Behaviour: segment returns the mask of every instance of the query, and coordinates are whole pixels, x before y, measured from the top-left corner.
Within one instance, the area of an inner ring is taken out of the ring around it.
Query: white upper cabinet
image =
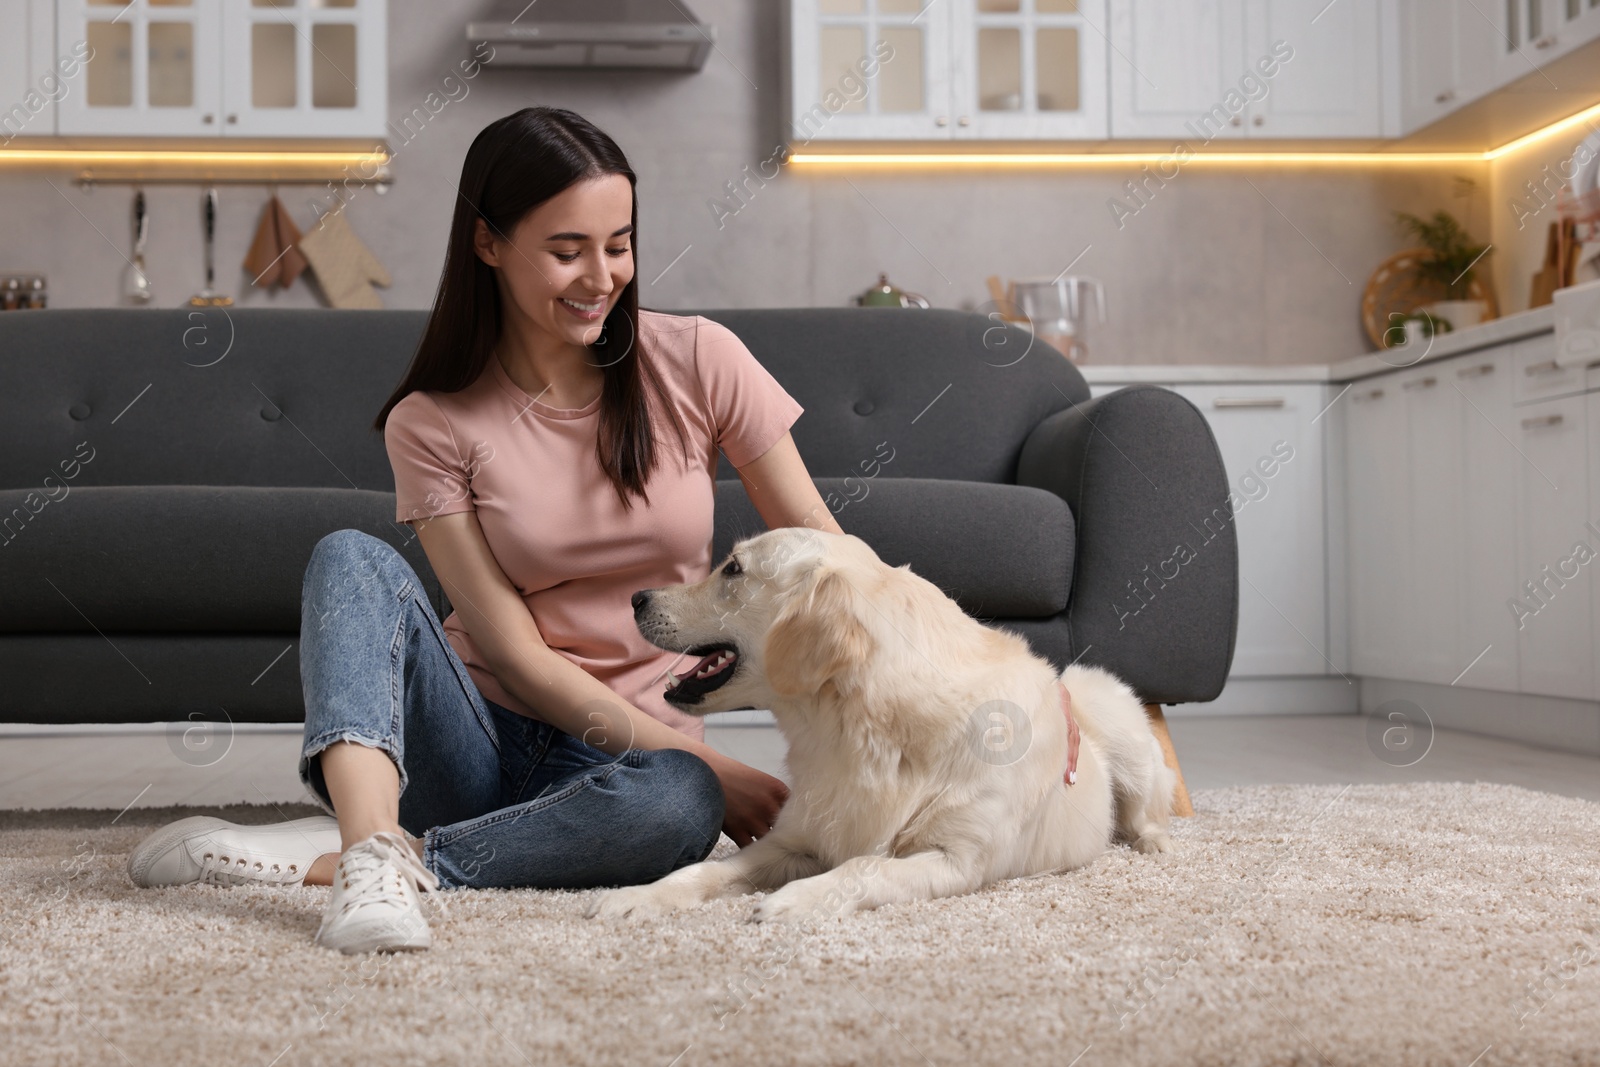
[[[1248,133],[1253,138],[1373,137],[1381,134],[1382,80],[1380,76],[1379,15],[1377,0],[1339,0],[1335,3],[1307,3],[1302,0],[1245,0],[1245,59],[1264,87],[1261,97],[1249,104]],[[1279,71],[1269,78],[1262,73],[1275,65]]]
[[[1195,146],[1217,139],[1351,137],[1380,136],[1382,107],[1378,0],[1344,0],[1325,6],[1287,0],[1127,0],[1113,5],[1111,28],[1111,135],[1124,138],[1178,137]]]
[[[793,0],[791,11],[790,138],[801,144],[814,139],[939,138],[949,137],[953,110],[951,47],[952,2],[926,4],[925,0]]]
[[[56,118],[54,100],[61,94],[63,86],[81,74],[84,50],[62,56],[59,64],[53,53],[54,16],[52,0],[10,0],[0,4],[0,107],[7,109],[0,113],[0,147],[19,137],[54,135]]]
[[[58,104],[58,129],[63,135],[320,136],[382,136],[387,115],[386,0],[56,0],[57,39],[67,46],[80,41],[89,49],[81,91],[67,93]]]
[[[1402,42],[1400,89],[1402,132],[1409,132],[1426,125],[1487,93],[1498,84],[1498,64],[1507,40],[1504,24],[1508,0],[1474,6],[1454,0],[1404,0],[1399,6],[1400,30]]]
[[[220,2],[211,0],[57,0],[57,29],[60,42],[85,42],[87,57],[81,83],[59,100],[59,132],[64,135],[205,135],[218,133],[222,45]]]
[[[1246,101],[1235,85],[1244,65],[1243,0],[1120,0],[1112,5],[1110,33],[1111,137],[1120,138],[1180,137],[1191,143],[1245,137]]]
[[[372,0],[249,0],[226,0],[223,34],[231,60],[223,68],[223,133],[242,136],[333,136],[383,133],[387,107],[386,3]]]
[[[1592,0],[1502,0],[1492,8],[1492,17],[1498,20],[1498,53],[1496,75],[1496,83],[1504,83],[1532,73],[1539,67],[1600,35],[1600,4]]]
[[[1106,135],[1104,0],[793,0],[790,17],[790,134],[796,141],[870,139],[1103,139]]]
[[[988,139],[1027,138],[1091,139],[1107,137],[1105,0],[962,0],[956,5],[954,127],[954,136]]]

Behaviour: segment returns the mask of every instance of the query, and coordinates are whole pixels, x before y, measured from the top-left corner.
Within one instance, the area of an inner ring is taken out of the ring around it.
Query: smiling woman
[[[290,881],[333,885],[317,942],[347,952],[428,947],[430,936],[417,891],[464,887],[589,887],[647,882],[707,855],[723,829],[742,847],[768,831],[788,793],[784,783],[705,746],[701,721],[669,705],[662,693],[682,675],[710,668],[646,641],[634,622],[631,598],[640,589],[698,581],[709,574],[717,452],[734,465],[767,523],[837,530],[788,434],[802,409],[729,329],[701,316],[678,316],[638,307],[636,176],[614,140],[569,110],[530,107],[490,124],[472,143],[463,166],[439,293],[409,370],[377,416],[395,477],[397,521],[411,523],[454,610],[442,623],[419,592],[423,583],[392,546],[354,530],[335,531],[316,544],[303,583],[301,661],[307,720],[298,772],[331,818],[267,829],[193,819],[164,828],[135,850],[129,869],[135,883]]]

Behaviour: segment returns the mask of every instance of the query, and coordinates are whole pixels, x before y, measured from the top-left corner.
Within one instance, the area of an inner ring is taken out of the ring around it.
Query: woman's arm
[[[803,526],[835,533],[844,533],[818,492],[790,435],[787,430],[782,438],[756,459],[737,469],[748,495],[770,529],[788,526]]]
[[[499,683],[528,706],[539,709],[541,719],[603,751],[616,754],[631,748],[684,748],[706,759],[713,750],[632,706],[588,672],[548,647],[522,598],[491,553],[475,514],[469,511],[436,517],[417,524],[418,538],[451,603]]]

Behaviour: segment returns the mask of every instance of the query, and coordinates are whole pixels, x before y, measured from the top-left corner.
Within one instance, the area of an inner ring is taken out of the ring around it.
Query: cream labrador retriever
[[[650,884],[608,890],[590,900],[586,915],[635,918],[666,913],[730,895],[763,890],[755,920],[796,919],[971,892],[1002,879],[1068,870],[1091,863],[1116,836],[1146,853],[1171,849],[1167,828],[1175,780],[1132,690],[1103,669],[1073,666],[1059,674],[1017,634],[982,625],[908,566],[888,567],[859,537],[788,526],[743,540],[703,582],[644,591],[635,597],[637,626],[652,644],[699,658],[664,694],[672,705],[695,715],[769,707],[787,744],[791,792],[770,832],[726,860],[690,864]],[[1067,685],[1081,736],[1076,785],[1064,785],[1068,740],[1057,682]]]

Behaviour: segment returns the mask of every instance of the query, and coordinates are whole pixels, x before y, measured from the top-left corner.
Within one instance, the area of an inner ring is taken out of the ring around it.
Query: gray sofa
[[[43,723],[174,721],[295,722],[304,718],[296,647],[302,574],[313,544],[329,531],[352,526],[394,543],[418,572],[442,618],[449,608],[411,529],[394,522],[393,481],[382,439],[369,424],[408,362],[425,321],[423,310],[61,309],[0,314],[0,721]],[[1058,667],[1079,659],[1117,671],[1151,704],[1208,701],[1221,691],[1232,659],[1238,603],[1237,555],[1224,470],[1208,425],[1189,401],[1158,387],[1132,387],[1093,400],[1074,366],[1022,330],[969,312],[915,309],[808,308],[698,311],[730,327],[807,410],[792,430],[802,456],[843,528],[866,539],[890,565],[909,564],[982,620],[1017,631]],[[717,473],[715,553],[765,527],[725,458]]]

